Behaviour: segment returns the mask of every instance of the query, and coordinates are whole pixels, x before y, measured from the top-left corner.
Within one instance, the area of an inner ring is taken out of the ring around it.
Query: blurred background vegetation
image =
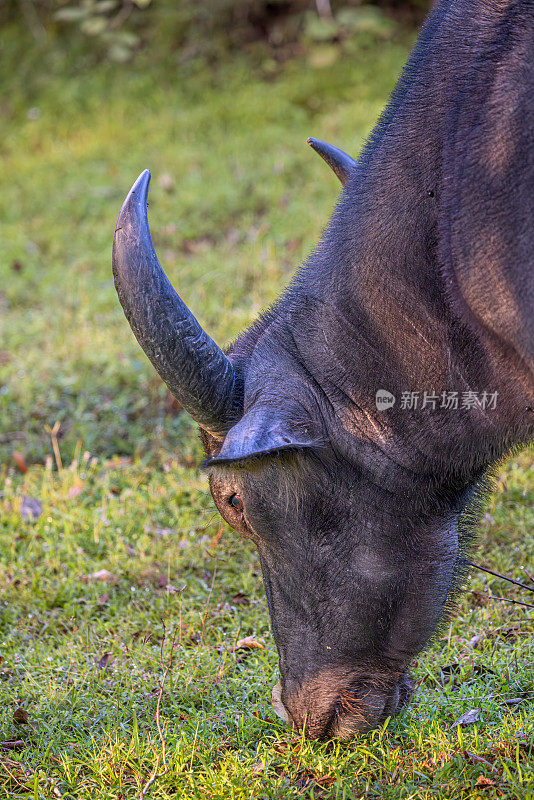
[[[200,53],[214,57],[216,53],[262,39],[281,56],[287,56],[287,50],[308,39],[338,41],[358,29],[379,30],[385,26],[384,14],[401,20],[406,24],[418,24],[431,4],[430,0],[177,0],[19,0],[5,0],[0,7],[0,26],[15,22],[26,26],[38,41],[50,33],[87,40],[95,57],[105,56],[116,61],[124,61],[133,57],[137,51],[157,40],[183,52],[185,59]]]
[[[110,251],[116,215],[131,183],[144,167],[152,168],[151,225],[164,266],[190,306],[221,344],[232,338],[276,296],[316,242],[340,188],[335,178],[305,144],[309,135],[330,139],[356,155],[394,84],[415,35],[415,25],[424,7],[420,0],[383,4],[357,3],[353,0],[147,0],[8,0],[0,5],[0,113],[3,178],[0,200],[0,463],[13,465],[12,452],[21,450],[28,463],[41,463],[51,452],[49,432],[57,422],[59,444],[66,461],[81,447],[105,456],[142,454],[150,458],[160,448],[191,454],[197,446],[186,416],[180,414],[131,335],[114,292],[110,268]]]

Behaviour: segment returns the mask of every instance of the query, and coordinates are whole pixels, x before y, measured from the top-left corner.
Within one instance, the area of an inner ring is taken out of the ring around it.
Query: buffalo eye
[[[236,510],[240,512],[243,511],[244,507],[243,502],[241,498],[238,494],[234,493],[230,497],[228,501],[231,506]]]

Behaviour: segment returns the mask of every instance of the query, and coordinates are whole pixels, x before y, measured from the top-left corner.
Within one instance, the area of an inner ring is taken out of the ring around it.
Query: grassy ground
[[[130,66],[96,65],[73,47],[36,45],[12,31],[0,50],[2,190],[0,194],[0,450],[2,490],[0,497],[0,740],[22,739],[25,749],[0,752],[0,797],[115,799],[137,797],[153,772],[163,773],[148,790],[153,798],[335,798],[534,797],[534,690],[532,668],[533,610],[465,593],[453,624],[419,660],[415,673],[420,685],[409,711],[383,729],[342,746],[305,743],[273,716],[268,698],[278,676],[256,553],[221,523],[208,496],[205,477],[196,469],[201,453],[192,423],[170,410],[166,394],[134,341],[117,302],[110,277],[110,248],[117,211],[131,183],[145,165],[154,171],[150,213],[154,240],[169,274],[197,315],[220,342],[229,339],[273,298],[317,238],[337,195],[337,181],[304,143],[308,134],[331,140],[356,153],[391,88],[410,43],[404,35],[386,43],[361,36],[338,51],[319,45],[279,68],[260,47],[211,67],[197,60],[180,63],[180,54],[152,48]],[[479,558],[494,568],[521,576],[523,566],[532,572],[534,496],[532,449],[504,465],[482,526]],[[519,598],[521,594],[489,576],[475,575],[469,588]],[[460,728],[453,723],[469,709],[479,709],[479,722]],[[23,519],[29,498],[39,501],[37,520]],[[12,452],[20,451],[30,468],[24,475],[16,467]],[[232,649],[243,637],[251,637],[263,647]],[[165,172],[175,180],[173,192],[157,182]]]

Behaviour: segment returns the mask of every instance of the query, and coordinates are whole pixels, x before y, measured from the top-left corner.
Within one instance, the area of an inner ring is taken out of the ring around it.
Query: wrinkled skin
[[[292,720],[314,738],[348,738],[354,731],[376,726],[399,711],[408,701],[412,687],[406,668],[434,632],[457,570],[457,511],[442,512],[415,530],[408,508],[401,513],[402,502],[368,483],[358,468],[329,454],[326,462],[307,452],[295,456],[269,457],[253,469],[235,470],[220,467],[210,476],[210,487],[218,509],[229,524],[257,543],[276,643],[279,651],[282,680],[282,700]],[[234,509],[230,502],[235,493],[242,499],[244,509]]]
[[[370,437],[367,417],[360,418],[361,436],[349,435],[325,395],[305,381],[301,356],[285,347],[276,360],[284,379],[272,379],[267,393],[262,367],[257,377],[250,367],[245,385],[245,414],[222,440],[203,434],[211,491],[219,512],[234,529],[253,540],[258,548],[275,641],[279,652],[283,704],[291,721],[311,738],[349,738],[354,732],[368,730],[397,714],[408,703],[412,685],[408,666],[434,634],[463,571],[466,532],[459,534],[459,520],[484,470],[471,464],[469,476],[449,471],[441,480],[428,466],[438,441],[439,431],[425,453],[409,446],[395,453],[395,433],[387,433],[378,417],[375,423],[390,447]],[[389,425],[405,425],[406,412],[388,415]],[[269,341],[268,353],[274,352],[268,324],[256,353]],[[437,424],[449,435],[447,415],[442,413]],[[290,441],[300,441],[299,448],[283,450]],[[271,445],[278,437],[281,449],[271,453]],[[247,453],[243,460],[235,459],[235,450]],[[258,362],[263,366],[268,357],[265,352]],[[397,458],[409,462],[409,467],[397,463]],[[255,456],[250,453],[251,446],[259,448]]]
[[[314,143],[345,185],[340,200],[318,247],[281,299],[224,354],[203,331],[166,279],[154,253],[146,218],[147,174],[141,176],[123,205],[115,234],[113,264],[118,295],[135,335],[168,386],[201,427],[213,497],[224,520],[258,546],[275,640],[280,654],[281,698],[289,718],[312,738],[342,737],[376,726],[399,711],[411,696],[409,665],[435,633],[461,581],[474,517],[473,505],[491,468],[510,448],[534,440],[534,147],[534,7],[529,0],[442,0],[436,4],[390,102],[353,171],[352,161]],[[442,396],[495,393],[496,405],[442,406]],[[402,406],[401,396],[413,391],[437,397],[437,405]],[[390,391],[398,401],[383,411],[374,401],[378,390]]]

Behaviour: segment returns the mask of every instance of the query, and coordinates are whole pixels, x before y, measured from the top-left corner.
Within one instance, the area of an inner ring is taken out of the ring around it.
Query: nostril
[[[335,711],[333,706],[328,705],[317,702],[304,702],[302,698],[295,695],[284,696],[284,700],[282,700],[280,683],[272,689],[273,708],[276,714],[286,722],[295,726],[298,731],[303,731],[308,739],[323,740],[331,736],[330,732],[335,718]]]
[[[329,735],[342,740],[348,740],[356,733],[367,732],[378,726],[386,717],[387,698],[384,694],[370,690],[366,688],[359,687],[359,692],[347,692],[339,698],[335,705],[335,712],[330,726]]]

